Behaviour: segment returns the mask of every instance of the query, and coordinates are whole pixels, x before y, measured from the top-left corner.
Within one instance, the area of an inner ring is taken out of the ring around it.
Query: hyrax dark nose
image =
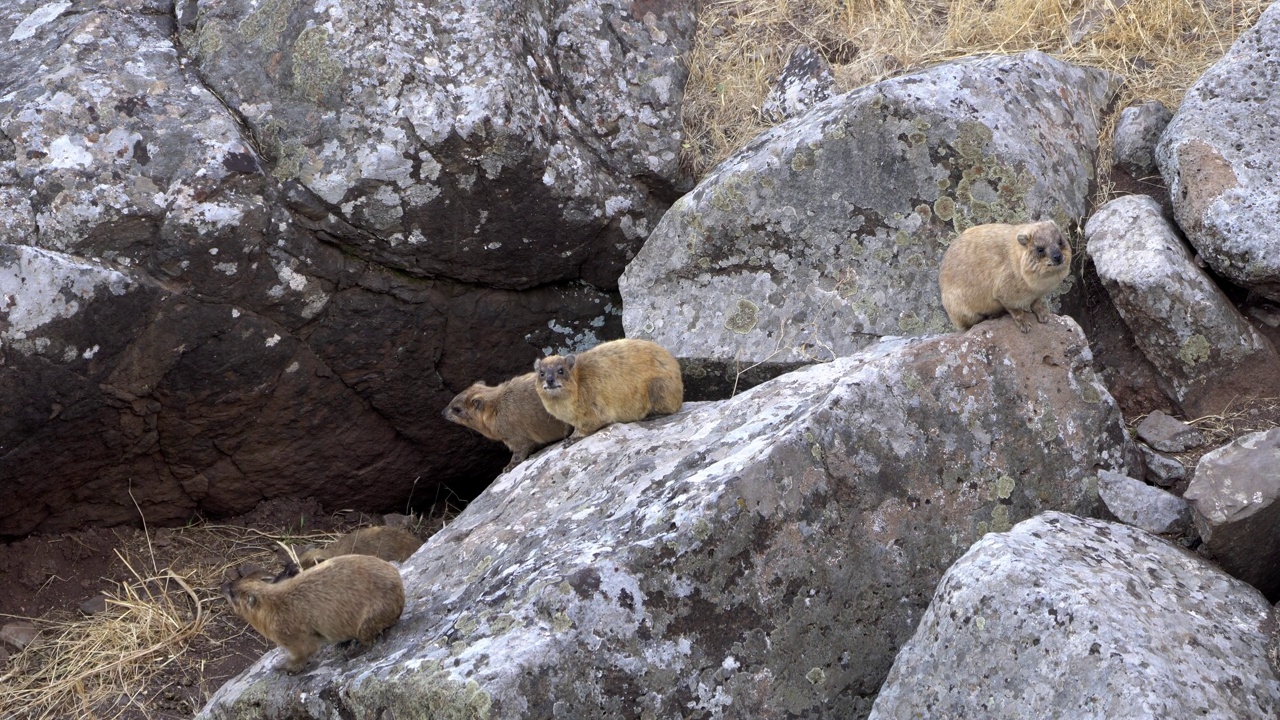
[[[1055,248],[1051,250],[1050,254],[1053,264],[1057,265],[1062,263],[1063,257],[1061,251]]]

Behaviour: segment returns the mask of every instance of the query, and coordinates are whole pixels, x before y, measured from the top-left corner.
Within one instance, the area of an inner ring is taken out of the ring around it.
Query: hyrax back
[[[510,470],[524,460],[534,451],[550,443],[564,439],[573,428],[548,413],[536,391],[536,373],[527,373],[508,380],[493,388],[479,381],[456,396],[443,411],[445,419],[472,429],[489,439],[504,442],[513,455],[504,470]]]
[[[386,561],[363,555],[343,555],[274,583],[269,573],[251,569],[234,571],[221,588],[232,610],[264,636],[290,653],[284,668],[296,673],[321,646],[354,639],[367,648],[383,630],[397,622],[404,608],[404,591],[399,571]]]
[[[548,357],[534,363],[537,374],[537,393],[549,413],[574,427],[573,437],[578,438],[591,434],[610,423],[638,421],[650,415],[665,415],[678,411],[683,402],[683,384],[679,364],[667,350],[650,340],[623,339],[604,343],[579,354]]]
[[[984,319],[1008,312],[1025,334],[1030,328],[1026,313],[1032,312],[1040,323],[1047,322],[1049,313],[1042,299],[1057,286],[1069,271],[1072,254],[1070,245],[1052,220],[1021,225],[993,224],[975,226],[966,230],[951,244],[943,258],[939,275],[942,303],[952,322],[961,330],[966,330]]]
[[[386,526],[364,527],[345,535],[321,549],[308,550],[300,555],[298,560],[300,567],[304,569],[312,567],[323,561],[342,555],[368,555],[389,561],[402,562],[407,559],[422,545],[422,541],[410,532],[402,528]]]

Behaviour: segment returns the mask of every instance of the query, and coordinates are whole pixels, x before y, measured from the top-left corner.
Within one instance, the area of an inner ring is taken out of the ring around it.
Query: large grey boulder
[[[1280,4],[1271,4],[1255,26],[1240,36],[1223,58],[1203,74],[1187,93],[1157,146],[1157,161],[1172,198],[1176,220],[1206,263],[1222,276],[1273,300],[1280,300],[1280,237],[1274,232],[1275,218],[1280,208],[1280,130],[1280,82]]]
[[[1159,173],[1154,151],[1173,114],[1157,99],[1125,107],[1121,112],[1116,124],[1113,137],[1114,162],[1134,179],[1146,178]]]
[[[688,10],[652,8],[635,17],[610,5],[575,5],[543,20],[566,25],[555,51],[564,84],[597,87],[598,95],[562,94],[560,118],[592,118],[577,141],[568,130],[538,127],[583,152],[596,145],[613,147],[578,177],[583,187],[542,181],[552,162],[539,166],[536,185],[567,200],[547,203],[578,243],[566,257],[558,239],[538,249],[557,270],[538,270],[528,257],[521,261],[538,285],[525,291],[457,281],[505,272],[480,259],[512,250],[475,250],[475,271],[464,270],[461,255],[448,273],[402,246],[387,251],[394,236],[362,221],[374,200],[418,192],[431,182],[472,187],[470,199],[434,216],[430,246],[456,253],[483,218],[466,209],[481,206],[498,225],[533,220],[508,198],[548,198],[520,192],[494,154],[436,168],[417,149],[410,183],[400,186],[412,125],[394,113],[425,93],[427,54],[416,56],[415,82],[380,62],[374,48],[352,53],[331,93],[315,96],[284,89],[254,107],[216,82],[238,37],[265,22],[278,40],[305,36],[313,41],[298,57],[245,48],[238,58],[239,82],[330,77],[326,35],[390,52],[383,60],[403,70],[413,20],[426,11],[416,4],[323,5],[319,25],[311,5],[282,0],[263,3],[213,43],[212,29],[246,7],[226,2],[123,0],[86,4],[17,0],[0,4],[0,349],[5,418],[0,419],[0,537],[65,530],[86,524],[167,523],[245,512],[266,497],[314,497],[331,507],[402,511],[408,501],[429,502],[440,483],[470,495],[503,467],[502,447],[445,422],[438,412],[454,394],[480,378],[493,383],[522,371],[544,353],[586,347],[622,334],[617,296],[607,289],[676,178],[661,148],[673,142],[669,109],[678,101],[683,70],[672,69]],[[369,175],[342,205],[328,203],[293,160],[312,150],[325,153],[330,178],[359,166]],[[483,135],[510,158],[521,147],[477,99],[473,140]],[[587,212],[579,202],[607,168],[623,192],[592,199],[613,209]],[[607,105],[621,112],[625,97],[647,121],[610,124]],[[543,103],[547,91],[537,74],[521,65],[528,98]],[[613,76],[584,59],[606,48],[619,63]],[[350,137],[336,137],[335,111],[352,127]],[[402,11],[357,28],[365,13]],[[475,87],[439,81],[441,96]],[[175,43],[178,36],[206,41],[195,50]],[[584,271],[561,282],[565,262]],[[509,108],[524,119],[542,106]],[[464,155],[476,149],[447,132]],[[463,54],[459,33],[446,50]],[[526,285],[512,273],[503,286]],[[519,43],[519,33],[493,42]]]
[[[310,672],[290,677],[271,669],[281,659],[275,651],[219,690],[201,718],[464,717],[538,718],[559,717],[863,717],[900,644],[908,638],[944,570],[977,538],[1049,508],[1097,513],[1095,468],[1124,469],[1129,450],[1119,411],[1092,370],[1083,333],[1067,318],[1023,334],[1006,318],[963,336],[887,341],[854,356],[790,373],[723,402],[687,404],[678,414],[649,422],[611,426],[569,447],[552,446],[501,477],[404,565],[407,607],[400,623],[358,660],[326,650]]]
[[[1270,341],[1249,323],[1211,279],[1194,264],[1192,256],[1153,198],[1131,194],[1105,203],[1086,224],[1087,250],[1100,278],[1116,308],[1133,333],[1135,342],[1157,370],[1164,393],[1192,416],[1216,413],[1242,398],[1265,393],[1280,384],[1280,359]]]
[[[870,715],[874,719],[921,718],[985,718],[990,720],[1040,718],[1163,720],[1176,717],[1269,718],[1280,714],[1280,682],[1268,667],[1266,630],[1271,607],[1259,592],[1178,547],[1131,527],[1051,512],[1018,524],[1010,532],[987,535],[948,570],[914,636],[900,652]]]
[[[1280,600],[1280,428],[1241,436],[1227,445],[1205,454],[1198,463],[1192,480],[1183,496],[1191,504],[1194,519],[1204,542],[1203,550],[1233,575],[1255,586],[1273,601]]]
[[[937,266],[952,237],[972,224],[1052,219],[1068,229],[1082,220],[1093,179],[1099,116],[1110,95],[1108,73],[1068,65],[1037,51],[1015,56],[968,59],[891,79],[830,99],[801,116],[765,132],[720,165],[670,209],[620,279],[626,335],[654,339],[681,357],[717,362],[731,370],[759,363],[805,362],[847,355],[886,335],[917,335],[950,329],[937,289]]]
[[[408,273],[518,289],[578,278],[610,288],[682,184],[680,106],[687,72],[679,57],[689,48],[694,28],[692,5],[684,2],[623,4],[587,0],[550,4],[528,0],[377,1],[337,5],[289,0],[199,2],[182,35],[210,86],[243,118],[279,181],[295,180],[328,234],[353,251]]]

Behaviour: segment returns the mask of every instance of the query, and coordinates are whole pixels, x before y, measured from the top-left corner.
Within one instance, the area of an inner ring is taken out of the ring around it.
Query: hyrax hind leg
[[[1031,313],[1022,309],[1009,306],[1005,306],[1008,312],[1016,322],[1019,328],[1022,333],[1028,333],[1031,328],[1028,317]],[[1045,322],[1043,319],[1039,322]]]
[[[680,406],[674,406],[672,400],[676,395],[675,388],[668,378],[659,378],[651,379],[649,389],[649,397],[650,415],[668,415],[677,412]]]

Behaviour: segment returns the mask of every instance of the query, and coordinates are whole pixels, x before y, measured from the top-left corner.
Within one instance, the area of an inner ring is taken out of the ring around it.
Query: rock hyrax
[[[384,630],[397,622],[404,607],[404,591],[399,571],[388,562],[366,555],[343,555],[289,577],[287,571],[274,583],[270,573],[250,567],[233,571],[222,586],[222,593],[233,611],[264,636],[289,652],[284,668],[296,673],[321,646],[355,639],[365,648]]]
[[[389,561],[402,562],[407,559],[422,545],[422,541],[410,532],[402,528],[385,526],[364,527],[341,537],[323,548],[317,549],[308,549],[299,555],[299,564],[302,569],[310,568],[326,560],[343,555],[368,555]]]
[[[534,363],[538,377],[537,392],[547,410],[554,416],[574,427],[573,438],[584,437],[611,423],[636,421],[651,415],[666,415],[678,411],[683,402],[683,385],[679,364],[667,350],[650,340],[623,339],[604,343],[582,353],[548,357]]]
[[[503,472],[510,470],[527,458],[532,452],[550,443],[564,439],[573,430],[570,426],[549,414],[541,401],[535,388],[537,382],[535,373],[528,373],[510,379],[492,388],[479,381],[456,396],[443,411],[445,419],[476,431],[488,439],[503,442],[513,454]]]
[[[941,263],[939,278],[943,306],[954,325],[963,332],[984,319],[1009,312],[1023,333],[1030,331],[1027,312],[1032,312],[1040,323],[1047,322],[1049,314],[1042,298],[1055,288],[1069,271],[1072,254],[1070,245],[1053,221],[1042,221],[1023,225],[990,224],[975,226],[964,231],[948,248]]]

